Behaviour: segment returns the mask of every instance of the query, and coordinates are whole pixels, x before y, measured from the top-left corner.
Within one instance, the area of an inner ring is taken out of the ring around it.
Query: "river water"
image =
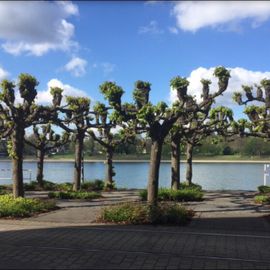
[[[264,164],[250,163],[194,163],[193,168],[193,182],[202,185],[203,188],[207,190],[256,190],[257,186],[262,185],[264,173],[263,172]],[[118,163],[114,163],[116,175],[115,179],[117,187],[126,188],[145,188],[147,184],[147,179],[149,166],[149,162],[120,162]],[[72,182],[73,174],[73,162],[45,162],[44,167],[44,179],[58,183],[65,182]],[[105,175],[105,166],[103,162],[85,162],[84,169],[86,180],[103,179]],[[11,161],[0,161],[0,184],[8,184],[12,181],[4,178],[11,178]],[[166,187],[170,187],[170,163],[162,163],[160,169],[160,186]],[[36,162],[24,161],[24,169],[31,170],[31,177],[34,181],[36,173]],[[185,163],[181,163],[180,167],[181,173],[181,180],[185,180]],[[29,177],[29,171],[24,171],[25,182]],[[266,183],[270,185],[270,180]]]

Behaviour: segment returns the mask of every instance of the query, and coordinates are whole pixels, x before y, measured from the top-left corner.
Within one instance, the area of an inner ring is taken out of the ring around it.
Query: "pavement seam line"
[[[172,253],[162,252],[158,252],[130,251],[122,250],[100,249],[94,249],[74,248],[60,247],[40,246],[22,245],[24,246],[20,246],[20,248],[28,248],[41,249],[62,250],[83,252],[111,252],[120,253],[137,254],[148,255],[169,256],[175,256],[185,258],[198,259],[219,260],[229,261],[250,262],[256,263],[269,264],[270,266],[270,261],[266,260],[245,259],[228,257],[213,256],[193,255],[187,255]],[[4,246],[14,247],[14,245],[6,245]]]

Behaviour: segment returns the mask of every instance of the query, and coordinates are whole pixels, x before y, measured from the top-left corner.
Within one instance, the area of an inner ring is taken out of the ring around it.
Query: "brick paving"
[[[20,220],[0,220],[0,269],[114,269],[270,269],[270,223],[264,216],[269,213],[269,208],[259,208],[251,203],[249,194],[243,193],[225,194],[209,193],[206,200],[201,204],[195,203],[189,204],[197,212],[197,216],[188,226],[135,226],[95,224],[91,224],[89,220],[83,220],[83,215],[77,214],[84,223],[72,222],[70,218],[66,218],[61,222],[51,219],[52,215],[56,215],[57,211],[33,218]],[[70,202],[71,206],[79,212],[81,208],[91,210],[93,206],[87,204],[79,208],[79,202]],[[63,210],[68,211],[69,202],[65,202],[65,206]],[[98,202],[93,202],[95,208]],[[58,210],[61,217],[62,210]],[[72,217],[76,218],[75,211]],[[218,207],[222,205],[222,210]]]

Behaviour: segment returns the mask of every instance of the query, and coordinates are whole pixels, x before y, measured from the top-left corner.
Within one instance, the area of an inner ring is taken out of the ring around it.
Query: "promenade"
[[[33,269],[151,269],[270,269],[270,207],[256,205],[252,202],[253,192],[207,192],[204,201],[186,204],[195,211],[196,215],[190,224],[186,226],[136,226],[100,224],[95,223],[95,218],[101,206],[128,200],[132,201],[138,199],[136,191],[121,191],[117,192],[106,193],[105,198],[95,200],[91,202],[65,201],[59,201],[60,210],[21,220],[0,220],[0,268]],[[29,198],[38,194],[28,193]],[[40,192],[38,196],[46,196],[45,193]]]

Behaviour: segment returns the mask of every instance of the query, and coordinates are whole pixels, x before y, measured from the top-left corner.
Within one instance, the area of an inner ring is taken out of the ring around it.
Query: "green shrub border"
[[[33,198],[23,198],[21,197],[15,198],[10,194],[6,194],[8,195],[1,195],[0,198],[0,217],[3,218],[21,218],[33,216],[33,215],[58,209],[60,208],[56,206],[56,204],[54,200],[45,200]]]
[[[123,203],[106,207],[101,210],[101,213],[96,222],[124,224],[151,224],[156,225],[160,224],[173,225],[185,225],[191,220],[194,215],[194,212],[184,207],[178,203],[170,203],[166,202],[159,203],[156,207],[145,203],[128,202],[130,203]]]
[[[63,199],[79,199],[90,200],[102,197],[100,193],[96,192],[75,191],[74,191],[53,191],[48,193],[48,197],[50,198]]]

